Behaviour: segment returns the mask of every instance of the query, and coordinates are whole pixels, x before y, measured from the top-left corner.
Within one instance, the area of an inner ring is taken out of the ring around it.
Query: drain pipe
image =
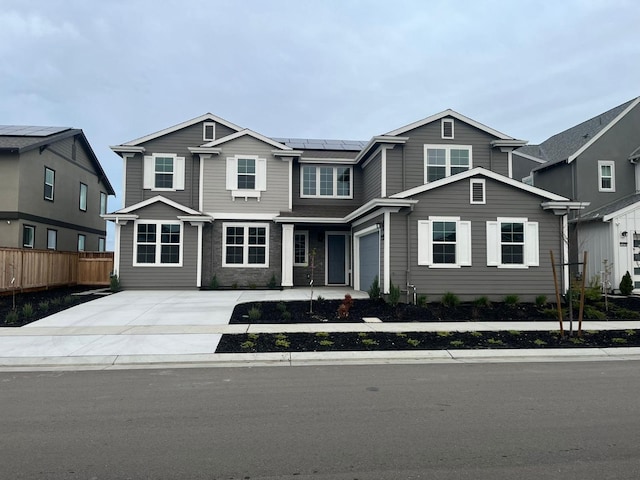
[[[414,208],[411,204],[409,212],[405,215],[406,223],[405,221],[406,235],[406,250],[407,252],[406,263],[407,261],[406,270],[407,300],[409,297],[409,291],[412,290],[413,302],[415,304],[417,303],[417,299],[416,286],[411,283],[411,266],[410,243],[410,218]]]

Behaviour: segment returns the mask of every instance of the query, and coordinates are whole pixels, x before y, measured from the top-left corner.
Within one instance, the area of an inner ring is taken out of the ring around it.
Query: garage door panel
[[[377,275],[379,275],[379,249],[380,241],[378,231],[370,234],[360,237],[359,242],[359,275],[360,279],[359,286],[360,290],[368,291]]]

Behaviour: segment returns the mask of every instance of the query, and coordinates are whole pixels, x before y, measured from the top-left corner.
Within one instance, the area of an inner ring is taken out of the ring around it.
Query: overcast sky
[[[82,127],[119,195],[122,186],[121,160],[108,148],[209,112],[268,136],[367,140],[371,137],[450,108],[513,137],[538,143],[552,135],[640,95],[640,3],[636,0],[373,1],[325,0],[314,1],[120,0],[0,0],[0,124]],[[120,208],[121,197],[110,200],[109,210]]]

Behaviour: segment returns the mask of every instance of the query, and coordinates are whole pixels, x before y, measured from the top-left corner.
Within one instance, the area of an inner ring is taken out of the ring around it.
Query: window
[[[249,198],[260,198],[261,192],[266,190],[266,159],[253,155],[237,155],[234,157],[227,157],[226,183],[227,189],[231,191],[232,198],[240,197]]]
[[[424,180],[426,184],[470,169],[472,161],[472,150],[471,146],[424,145],[425,165],[425,172]]]
[[[611,161],[598,161],[598,181],[599,191],[604,192],[615,192],[615,162]]]
[[[225,223],[223,226],[223,266],[228,267],[268,267],[268,239],[269,229],[267,224],[245,224]]]
[[[525,218],[498,218],[497,221],[487,221],[487,265],[508,268],[526,268],[539,265],[538,222],[530,222]]]
[[[308,231],[300,231],[294,233],[294,266],[308,266]]]
[[[35,232],[35,227],[28,225],[23,225],[23,248],[34,248]]]
[[[301,167],[301,197],[352,198],[352,167],[334,166],[308,166],[306,165]]]
[[[215,123],[204,122],[203,127],[203,140],[206,141],[211,141],[215,140]]]
[[[470,182],[470,204],[485,204],[486,202],[485,183],[485,179],[471,179]]]
[[[87,208],[87,194],[88,188],[86,184],[82,183],[80,183],[79,198],[79,209],[86,212]]]
[[[54,199],[55,172],[55,171],[45,166],[44,192],[44,196],[45,200],[53,201]]]
[[[100,192],[100,214],[103,215],[107,213],[107,202],[108,198],[106,193],[102,192]]]
[[[182,248],[181,225],[177,223],[149,222],[138,222],[136,227],[135,250],[135,260],[134,265],[141,266],[147,265],[150,266],[156,265],[169,266],[181,266],[182,260]]]
[[[85,251],[86,237],[85,235],[81,234],[78,235],[77,249],[79,252],[84,251]]]
[[[185,159],[174,154],[164,153],[159,153],[144,157],[144,169],[143,188],[145,189],[169,191],[184,190],[185,163]]]
[[[459,217],[429,217],[429,220],[418,221],[418,265],[424,265],[433,268],[457,268],[471,265],[471,221],[461,221]]]
[[[441,135],[443,139],[453,139],[454,137],[454,120],[452,119],[442,119],[441,124]]]
[[[100,252],[104,252],[106,248],[105,242],[105,238],[101,237],[100,236],[98,243],[98,251]]]
[[[57,246],[57,231],[52,229],[47,229],[47,248],[52,250],[56,250]]]
[[[251,159],[239,158],[237,161],[237,189],[248,189],[252,190],[255,189],[256,171],[255,159]]]

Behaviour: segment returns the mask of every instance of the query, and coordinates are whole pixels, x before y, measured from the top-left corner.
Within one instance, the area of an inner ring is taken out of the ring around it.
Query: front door
[[[341,233],[327,233],[326,238],[326,285],[347,285],[347,251],[348,245],[347,238],[347,234]]]

